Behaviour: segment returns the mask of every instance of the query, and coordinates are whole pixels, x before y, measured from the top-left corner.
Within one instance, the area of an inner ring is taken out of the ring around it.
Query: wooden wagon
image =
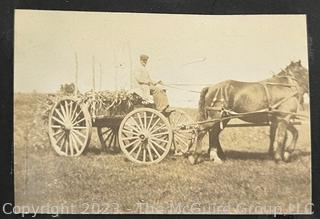
[[[183,110],[176,109],[167,117],[160,112],[156,110],[149,104],[145,104],[134,106],[127,114],[111,114],[107,113],[96,115],[95,111],[90,110],[89,104],[84,102],[78,97],[67,96],[62,98],[53,105],[49,118],[49,133],[51,145],[56,152],[60,155],[72,157],[81,155],[89,145],[93,126],[96,127],[99,138],[102,148],[120,147],[121,150],[129,160],[137,163],[146,164],[157,163],[164,159],[172,149],[177,153],[183,153],[187,152],[193,143],[195,138],[195,133],[194,129],[186,128],[185,124],[191,124],[192,120]]]

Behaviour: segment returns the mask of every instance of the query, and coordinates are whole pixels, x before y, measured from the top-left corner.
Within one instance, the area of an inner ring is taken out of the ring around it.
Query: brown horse
[[[257,82],[243,82],[231,80],[224,81],[215,85],[203,89],[200,96],[198,116],[198,120],[199,124],[197,130],[198,134],[195,149],[192,155],[189,156],[189,161],[193,164],[199,162],[202,140],[205,135],[209,130],[209,151],[210,159],[218,163],[222,162],[220,158],[224,158],[224,154],[220,144],[219,137],[220,133],[229,121],[228,116],[238,116],[241,120],[252,123],[270,123],[270,139],[269,154],[277,161],[283,160],[288,161],[292,152],[294,151],[298,136],[298,132],[291,121],[295,118],[295,114],[299,107],[303,105],[303,95],[309,91],[308,74],[307,69],[302,66],[300,61],[296,62],[292,62],[283,70],[269,79]],[[285,148],[285,144],[287,137],[287,130],[292,133],[292,140],[289,145]]]

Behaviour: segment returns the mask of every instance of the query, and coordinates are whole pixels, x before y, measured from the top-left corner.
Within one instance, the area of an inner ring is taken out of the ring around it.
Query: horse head
[[[302,65],[300,60],[296,62],[291,61],[291,63],[286,67],[285,71],[288,75],[293,77],[297,82],[301,89],[302,95],[306,93],[309,93],[309,87],[308,70],[303,66]]]

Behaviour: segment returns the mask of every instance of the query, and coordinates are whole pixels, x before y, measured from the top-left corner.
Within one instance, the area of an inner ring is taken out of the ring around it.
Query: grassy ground
[[[268,149],[268,129],[263,127],[249,128],[232,128],[224,130],[220,138],[228,159],[221,165],[216,165],[212,162],[206,161],[198,165],[191,166],[186,158],[169,156],[159,164],[148,166],[141,166],[128,161],[122,153],[116,155],[101,153],[97,135],[93,132],[92,140],[87,154],[74,158],[59,157],[50,146],[46,131],[46,126],[42,123],[37,111],[37,100],[41,101],[44,96],[35,94],[15,94],[14,111],[14,159],[15,197],[16,205],[39,207],[39,211],[55,213],[57,211],[68,213],[105,213],[109,212],[136,213],[289,213],[306,213],[310,210],[308,207],[311,200],[310,154],[309,125],[299,125],[300,136],[293,160],[289,163],[282,163],[276,164],[268,158],[266,153]],[[194,118],[195,109],[185,109]]]

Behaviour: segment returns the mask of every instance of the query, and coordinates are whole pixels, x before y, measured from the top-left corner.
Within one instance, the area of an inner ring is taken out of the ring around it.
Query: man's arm
[[[142,69],[138,69],[140,70],[136,70],[134,76],[135,76],[135,80],[141,85],[147,85],[149,86],[157,84],[153,81],[151,79],[148,73],[143,71]]]

